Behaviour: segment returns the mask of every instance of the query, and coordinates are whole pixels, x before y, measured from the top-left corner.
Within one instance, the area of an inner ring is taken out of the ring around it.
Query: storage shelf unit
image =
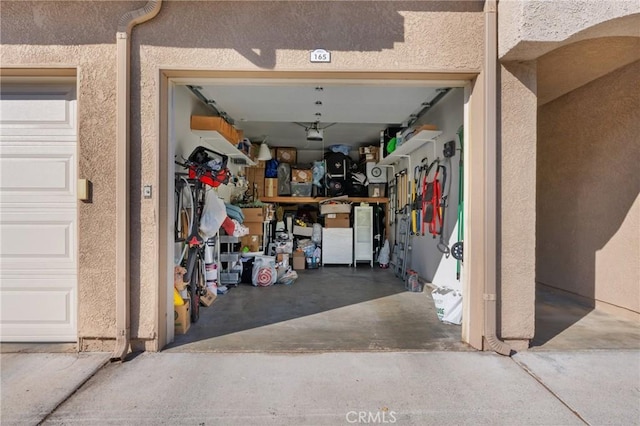
[[[405,156],[416,150],[428,142],[434,142],[437,137],[442,134],[442,131],[426,130],[422,130],[406,141],[385,157],[377,164],[382,165],[390,165],[395,163]]]
[[[326,197],[300,197],[282,196],[277,197],[260,197],[260,201],[267,203],[319,203],[332,198]],[[374,203],[380,203],[384,204],[388,203],[389,199],[385,197],[372,198],[370,197],[348,197],[340,200],[359,203],[359,202]]]
[[[231,285],[238,286],[240,279],[240,273],[231,271],[231,266],[238,261],[240,254],[231,250],[234,244],[240,241],[238,237],[224,235],[220,235],[218,240],[219,240],[220,245],[225,245],[225,247],[219,251],[220,255],[220,262],[226,262],[226,266],[224,269],[220,269],[220,283],[223,285]]]
[[[219,132],[212,130],[191,130],[192,133],[202,138],[209,145],[209,147],[215,151],[228,156],[233,159],[242,160],[246,165],[251,166],[257,164],[249,158],[249,157],[239,150],[223,136]]]

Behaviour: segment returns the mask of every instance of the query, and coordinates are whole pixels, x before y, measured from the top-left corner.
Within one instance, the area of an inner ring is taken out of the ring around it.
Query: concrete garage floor
[[[295,283],[289,286],[277,285],[264,288],[243,284],[218,297],[211,307],[201,308],[199,321],[184,335],[177,335],[174,342],[164,350],[171,352],[312,352],[345,351],[464,350],[473,350],[460,341],[461,326],[443,324],[437,318],[430,292],[414,293],[405,290],[402,281],[396,278],[391,271],[361,265],[357,267],[326,266],[317,270],[301,271]]]

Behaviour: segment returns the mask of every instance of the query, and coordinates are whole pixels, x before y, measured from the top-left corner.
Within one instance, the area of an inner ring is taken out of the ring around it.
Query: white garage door
[[[76,98],[74,86],[67,84],[3,84],[0,99],[0,330],[2,341],[30,342],[77,341],[77,209],[76,186],[77,176],[76,137]]]

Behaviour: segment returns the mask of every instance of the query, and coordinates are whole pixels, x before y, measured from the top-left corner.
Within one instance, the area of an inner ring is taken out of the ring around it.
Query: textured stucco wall
[[[131,220],[131,334],[133,338],[154,339],[156,334],[158,264],[157,259],[158,212],[154,200],[141,200],[141,185],[149,183],[158,188],[156,165],[157,161],[159,78],[159,69],[343,71],[479,71],[482,66],[483,44],[483,1],[319,2],[265,2],[199,1],[195,2],[164,2],[159,15],[151,21],[135,28],[132,35]],[[76,67],[78,72],[80,176],[93,181],[93,204],[80,204],[79,337],[113,338],[115,334],[115,76],[115,36],[118,20],[127,11],[143,6],[144,2],[4,2],[2,6],[0,59],[3,67]],[[331,64],[309,64],[309,51],[320,47],[331,50],[333,55]]]
[[[79,177],[90,179],[93,184],[93,199],[91,203],[79,203],[79,234],[78,311],[79,337],[115,337],[115,143],[115,77],[116,73],[115,28],[118,18],[132,6],[124,2],[3,2],[0,29],[0,62],[3,67],[77,67],[79,125],[78,129]]]
[[[538,80],[538,105],[542,105],[609,73],[616,69],[640,59],[640,37],[605,37],[594,39],[584,40],[561,47],[540,57],[537,62]]]
[[[577,294],[592,300],[601,301],[640,313],[640,177],[638,173],[640,160],[640,61],[636,61],[549,103],[539,108],[537,173],[538,177],[537,234],[537,256],[536,275],[539,282]]]
[[[557,1],[523,0],[499,1],[498,6],[499,44],[497,53],[503,61],[532,60],[562,45],[586,39],[608,36],[640,36],[640,3],[636,0],[595,1],[589,0]]]
[[[157,143],[156,108],[154,102],[158,89],[158,69],[183,69],[299,71],[432,71],[480,70],[482,65],[483,45],[483,16],[479,2],[214,2],[175,3],[168,2],[155,19],[136,29],[132,50],[141,54],[133,60],[134,82],[143,81],[132,85],[133,99],[132,108],[143,120],[134,119],[132,131],[133,152],[141,153],[133,162],[142,166],[132,175],[133,187],[155,180],[154,151]],[[132,222],[132,233],[140,237],[140,248],[134,248],[133,255],[154,246],[156,227],[153,203],[144,201],[138,204],[132,199],[132,217],[140,219],[138,223]],[[140,329],[147,329],[153,322],[152,312],[146,306],[145,294],[154,294],[157,279],[154,258],[142,257],[138,273],[141,290],[141,306]],[[328,64],[309,64],[309,52],[318,46],[332,51],[332,62]],[[134,200],[140,191],[132,192]],[[168,31],[179,27],[180,31]]]
[[[535,209],[536,173],[536,114],[537,110],[536,83],[536,63],[508,63],[500,67],[501,93],[499,100],[501,115],[499,119],[498,156],[498,245],[499,249],[498,274],[499,292],[501,296],[500,311],[501,334],[504,339],[532,339],[534,330],[535,298]]]

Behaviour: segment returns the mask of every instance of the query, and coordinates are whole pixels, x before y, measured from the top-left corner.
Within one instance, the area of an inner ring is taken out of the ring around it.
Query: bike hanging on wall
[[[199,318],[200,297],[206,294],[207,288],[205,276],[205,241],[200,234],[200,225],[207,186],[214,188],[229,182],[230,173],[227,167],[228,157],[202,146],[198,146],[189,156],[181,162],[176,160],[175,163],[188,170],[188,179],[184,177],[182,179],[185,184],[183,188],[188,189],[187,194],[191,202],[191,216],[185,241],[186,257],[186,272],[184,280],[187,284],[190,301],[191,315],[191,320],[194,324]]]

